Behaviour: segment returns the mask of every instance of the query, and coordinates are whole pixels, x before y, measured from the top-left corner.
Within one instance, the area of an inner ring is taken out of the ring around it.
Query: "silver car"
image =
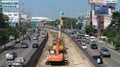
[[[110,56],[110,52],[106,47],[102,47],[100,50],[100,55],[103,57],[110,57],[111,55]]]

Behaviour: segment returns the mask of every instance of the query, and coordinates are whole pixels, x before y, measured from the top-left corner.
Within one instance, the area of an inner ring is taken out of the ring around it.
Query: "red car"
[[[80,39],[79,39],[76,41],[78,42],[76,43],[81,45],[82,44],[82,40]]]

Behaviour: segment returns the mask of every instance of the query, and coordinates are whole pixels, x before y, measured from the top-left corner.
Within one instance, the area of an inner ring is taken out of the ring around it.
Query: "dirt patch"
[[[41,58],[38,63],[36,67],[94,67],[83,53],[83,52],[80,51],[79,48],[77,48],[75,44],[69,37],[64,34],[62,34],[62,37],[64,41],[65,45],[65,46],[67,49],[67,53],[65,55],[66,60],[68,60],[69,64],[67,65],[62,66],[58,66],[46,65],[45,62],[47,61],[48,51],[49,47],[52,46],[52,42],[56,35],[55,36],[56,32],[55,34],[56,31],[51,30],[53,31],[47,30],[48,34],[49,34],[49,38],[47,43],[44,49],[44,51],[41,57]]]

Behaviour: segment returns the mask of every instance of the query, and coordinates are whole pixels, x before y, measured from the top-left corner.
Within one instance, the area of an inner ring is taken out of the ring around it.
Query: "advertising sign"
[[[65,12],[63,11],[60,12],[60,17],[65,17]]]
[[[118,0],[105,0],[105,3],[117,3]]]
[[[95,15],[107,15],[108,13],[108,4],[99,5],[95,4],[94,3],[94,7]]]
[[[99,2],[100,3],[104,3],[105,0],[89,0],[90,3],[95,3]]]
[[[98,3],[96,2],[103,3],[117,3],[118,0],[89,0],[89,3]]]
[[[14,7],[18,8],[19,4],[18,1],[0,1],[0,7]]]

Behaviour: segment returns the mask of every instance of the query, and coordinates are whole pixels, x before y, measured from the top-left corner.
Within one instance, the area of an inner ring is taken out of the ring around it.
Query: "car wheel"
[[[111,56],[112,55],[109,55],[109,59]]]

